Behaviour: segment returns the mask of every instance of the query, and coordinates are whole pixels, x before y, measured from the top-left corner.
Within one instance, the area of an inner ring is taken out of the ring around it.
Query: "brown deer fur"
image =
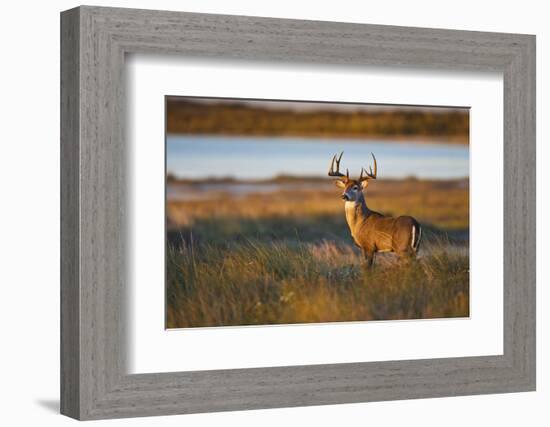
[[[421,228],[418,222],[410,216],[389,217],[368,209],[363,192],[367,187],[371,179],[376,179],[377,168],[376,161],[373,154],[375,169],[369,173],[362,169],[358,180],[349,179],[349,172],[344,175],[339,172],[339,163],[343,153],[338,158],[334,157],[329,172],[329,176],[336,176],[340,178],[335,182],[338,187],[343,188],[342,198],[345,202],[345,215],[354,242],[361,250],[369,267],[372,266],[375,252],[393,252],[402,258],[415,258],[419,246],[421,235]],[[333,169],[336,161],[336,170]],[[362,172],[366,172],[365,177]]]

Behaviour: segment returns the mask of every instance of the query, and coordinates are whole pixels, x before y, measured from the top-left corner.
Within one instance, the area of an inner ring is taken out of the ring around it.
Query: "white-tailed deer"
[[[376,159],[372,153],[374,164],[374,173],[370,165],[368,173],[363,167],[357,180],[350,179],[348,169],[345,175],[340,172],[340,163],[343,151],[337,158],[336,154],[332,159],[328,175],[332,177],[337,177],[336,184],[339,188],[343,188],[342,198],[345,202],[345,215],[354,242],[361,250],[368,266],[372,265],[375,252],[393,252],[402,258],[414,258],[418,250],[421,236],[421,228],[418,222],[411,216],[388,217],[371,210],[367,206],[363,192],[369,184],[370,180],[377,179],[377,166]]]

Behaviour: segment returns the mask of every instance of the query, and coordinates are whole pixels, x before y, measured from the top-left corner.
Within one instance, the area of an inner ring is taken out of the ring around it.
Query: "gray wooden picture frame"
[[[535,390],[535,36],[510,34],[217,15],[82,6],[61,13],[61,413],[79,419],[94,419],[301,406]],[[124,60],[127,53],[175,54],[190,57],[283,61],[301,64],[334,64],[342,66],[382,65],[396,67],[418,67],[453,70],[486,70],[504,73],[504,318],[503,355],[416,360],[128,375],[126,371],[125,289],[128,265],[126,259],[126,176]]]

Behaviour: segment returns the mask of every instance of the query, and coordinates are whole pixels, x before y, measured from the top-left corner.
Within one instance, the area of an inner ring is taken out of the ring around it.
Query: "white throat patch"
[[[351,210],[355,210],[357,205],[358,204],[354,201],[345,201],[345,209],[346,211]]]

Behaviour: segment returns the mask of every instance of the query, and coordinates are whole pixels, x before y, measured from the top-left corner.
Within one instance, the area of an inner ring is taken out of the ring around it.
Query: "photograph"
[[[165,256],[165,325],[167,329],[213,327],[460,318],[470,317],[470,189],[470,108],[462,106],[430,106],[254,99],[165,96],[166,241]]]

